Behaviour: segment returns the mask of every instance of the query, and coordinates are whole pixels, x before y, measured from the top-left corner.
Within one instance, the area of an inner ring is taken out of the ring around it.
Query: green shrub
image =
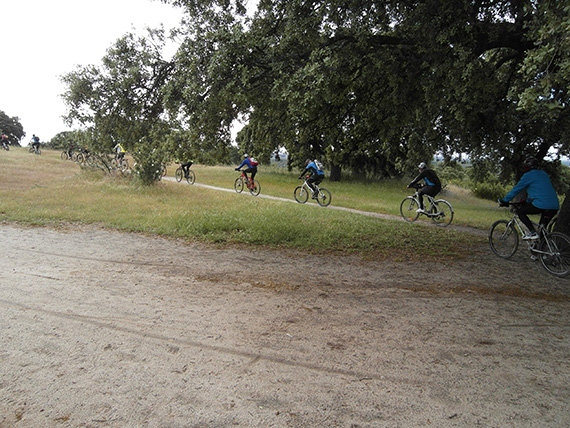
[[[471,190],[476,197],[483,199],[496,201],[499,198],[504,196],[507,192],[504,186],[498,183],[481,182],[483,183],[477,183],[472,186]]]

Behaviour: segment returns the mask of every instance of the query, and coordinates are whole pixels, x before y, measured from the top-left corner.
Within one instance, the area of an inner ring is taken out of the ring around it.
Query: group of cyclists
[[[1,133],[0,134],[0,143],[3,149],[8,150],[9,150],[10,142],[9,137],[3,132]],[[38,152],[40,148],[40,138],[33,134],[29,144],[34,151]]]
[[[498,198],[499,206],[507,206],[510,201],[517,198],[521,200],[521,207],[517,209],[518,216],[529,231],[523,235],[523,240],[535,240],[540,239],[528,215],[542,215],[538,223],[546,226],[559,210],[559,202],[556,192],[548,174],[539,168],[539,163],[536,157],[528,156],[523,163],[523,174],[518,183],[502,198]],[[423,179],[425,184],[418,192],[419,205],[418,212],[425,213],[423,202],[423,195],[428,195],[434,197],[442,190],[441,182],[435,171],[427,167],[426,163],[421,162],[418,167],[420,172],[407,187],[412,187]]]
[[[539,163],[536,157],[530,156],[525,159],[523,166],[524,173],[516,185],[503,198],[499,198],[498,202],[500,206],[505,206],[515,198],[520,198],[521,193],[525,194],[521,207],[517,211],[519,217],[528,230],[522,239],[529,240],[535,240],[539,237],[532,222],[528,216],[541,214],[539,223],[546,226],[556,214],[560,207],[556,192],[548,174],[539,168]],[[418,165],[419,173],[406,187],[412,187],[422,181],[424,185],[418,192],[419,207],[417,211],[421,213],[425,213],[423,198],[424,194],[434,197],[442,190],[441,181],[435,171],[429,167],[424,161]],[[305,167],[299,178],[306,178],[307,183],[315,194],[318,185],[323,181],[325,174],[321,163],[317,160],[306,159]],[[245,167],[243,172],[247,180],[253,181],[257,173],[259,163],[247,153],[243,155],[243,160],[235,170],[240,171]],[[113,149],[118,162],[122,161],[127,152],[119,142]],[[193,162],[189,160],[179,162],[187,178]],[[40,145],[40,138],[33,134],[30,144],[34,150],[38,150]],[[0,137],[2,145],[7,147],[10,143],[8,138],[3,132]]]

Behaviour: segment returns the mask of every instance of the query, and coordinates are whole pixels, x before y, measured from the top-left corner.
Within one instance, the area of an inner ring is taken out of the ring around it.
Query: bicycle
[[[241,193],[244,189],[246,186],[252,196],[257,196],[260,194],[261,186],[257,180],[252,180],[250,176],[249,179],[242,170],[241,175],[235,180],[234,184],[234,188],[237,193]]]
[[[111,160],[111,166],[114,170],[118,170],[122,172],[126,172],[129,171],[129,163],[127,159],[123,157],[119,158],[120,157],[116,156]]]
[[[78,153],[75,157],[75,161],[81,165],[91,165],[94,163],[94,159],[90,152],[87,150],[83,150],[82,152]]]
[[[7,151],[9,151],[10,147],[10,144],[3,141],[2,142],[2,148]]]
[[[421,184],[417,184],[412,186],[415,190],[415,194],[412,196],[408,196],[400,203],[400,212],[403,219],[409,222],[413,222],[417,220],[422,213],[433,221],[437,226],[444,227],[448,226],[453,220],[454,213],[452,205],[447,201],[443,199],[436,200],[430,195],[422,195],[427,198],[428,209],[424,211],[419,211],[420,206],[419,201],[419,190],[423,187]]]
[[[35,154],[37,155],[41,155],[41,149],[38,147],[30,146],[29,149],[29,153]]]
[[[544,269],[551,274],[558,277],[566,277],[570,272],[570,238],[565,234],[558,232],[549,232],[547,225],[533,223],[538,231],[538,239],[534,240],[527,240],[528,247],[533,260],[539,259]],[[518,216],[518,209],[523,205],[520,203],[508,203],[509,209],[513,215],[510,220],[506,220],[502,219],[495,222],[491,227],[488,238],[491,249],[493,253],[502,258],[507,259],[513,256],[517,250],[519,245],[519,235],[524,238],[524,230],[521,222]]]
[[[186,179],[189,184],[194,184],[195,182],[195,173],[190,169],[188,169],[188,173],[186,174],[183,169],[182,166],[181,166],[176,169],[175,173],[175,177],[177,182],[181,182],[183,178],[187,178]]]
[[[312,198],[312,199],[316,199],[317,203],[322,207],[326,207],[330,205],[332,198],[330,191],[325,188],[320,188],[317,184],[313,184],[314,190],[309,184],[307,180],[308,177],[305,177],[302,185],[296,187],[294,191],[294,197],[297,202],[302,204],[306,203],[310,193]]]
[[[72,160],[75,153],[74,154],[73,150],[63,150],[61,154],[61,159],[64,160]]]

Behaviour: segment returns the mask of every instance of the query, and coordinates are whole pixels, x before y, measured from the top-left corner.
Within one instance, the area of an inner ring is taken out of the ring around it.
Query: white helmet
[[[243,156],[244,158],[248,158],[250,156],[248,154],[244,154]]]
[[[422,170],[426,168],[427,168],[427,166],[425,162],[421,162],[418,166],[419,169]]]

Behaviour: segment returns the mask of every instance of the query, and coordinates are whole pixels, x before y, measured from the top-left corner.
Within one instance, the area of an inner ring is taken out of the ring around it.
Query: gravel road
[[[330,256],[318,257],[287,251],[220,248],[183,241],[106,230],[95,227],[27,228],[6,224],[0,225],[3,250],[0,256],[0,427],[121,427],[524,427],[570,427],[570,280],[552,278],[522,252],[512,261],[502,261],[490,254],[482,238],[475,239],[470,259],[429,266],[417,263]]]

